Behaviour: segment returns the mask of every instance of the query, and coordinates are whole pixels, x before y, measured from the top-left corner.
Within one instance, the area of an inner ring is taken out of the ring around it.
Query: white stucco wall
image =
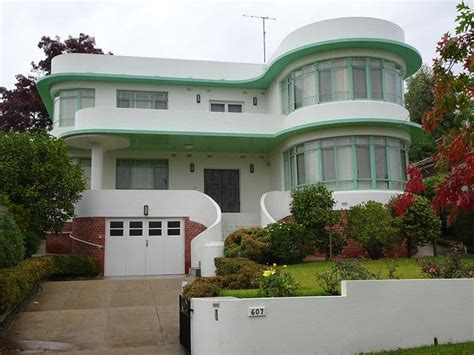
[[[347,354],[431,345],[436,337],[440,344],[451,342],[474,341],[474,279],[427,280],[342,281],[342,296],[244,299],[228,298],[201,298],[192,300],[191,337],[193,354],[230,354]],[[266,307],[266,317],[248,318],[249,306]],[[218,320],[214,319],[217,310]]]

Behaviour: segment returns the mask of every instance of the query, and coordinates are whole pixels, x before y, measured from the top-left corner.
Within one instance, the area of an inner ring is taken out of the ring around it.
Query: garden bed
[[[328,295],[317,282],[315,275],[329,270],[336,264],[332,261],[315,261],[289,265],[285,268],[285,272],[291,273],[298,282],[300,286],[296,292],[295,296],[317,296]],[[397,266],[395,274],[399,279],[422,279],[426,277],[415,258],[405,258],[401,259],[364,260],[360,263],[374,273],[380,273],[380,279],[389,279],[389,270],[388,261],[395,262]],[[221,289],[219,296],[230,296],[240,298],[257,298],[262,296],[258,289]],[[474,257],[468,257],[464,259],[468,265],[474,266]]]

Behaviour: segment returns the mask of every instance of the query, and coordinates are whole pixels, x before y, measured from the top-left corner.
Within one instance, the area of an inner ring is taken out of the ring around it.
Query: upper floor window
[[[210,111],[213,112],[225,112],[238,113],[242,113],[242,106],[244,106],[240,103],[230,102],[210,102]]]
[[[61,127],[68,126],[74,126],[75,122],[75,114],[77,110],[89,107],[94,107],[95,97],[95,89],[70,89],[68,90],[61,90],[56,93],[55,98],[55,120],[54,125]]]
[[[117,90],[117,108],[132,108],[155,109],[168,109],[168,92],[155,92],[135,91],[131,91]]]
[[[293,147],[283,154],[284,164],[285,189],[296,189],[322,181],[329,190],[355,190],[359,189],[402,190],[407,179],[406,170],[408,160],[406,143],[402,140],[385,137],[371,136],[350,136],[310,141]]]
[[[168,160],[160,159],[117,159],[116,172],[116,189],[168,189]]]
[[[298,69],[294,71],[282,81],[282,112],[287,114],[301,107],[327,102],[334,101],[363,99],[388,101],[403,105],[403,74],[401,68],[396,64],[386,60],[364,57],[355,57],[330,60],[314,63]]]

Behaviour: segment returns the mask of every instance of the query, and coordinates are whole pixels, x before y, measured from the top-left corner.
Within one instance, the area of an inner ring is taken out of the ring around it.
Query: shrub
[[[474,210],[466,212],[461,212],[457,217],[453,227],[454,231],[454,238],[458,241],[464,243],[468,248],[470,250],[474,251]]]
[[[24,258],[25,250],[23,236],[19,228],[10,213],[7,212],[0,215],[0,268],[13,266],[18,264]]]
[[[291,274],[285,272],[281,273],[279,269],[278,270],[275,263],[273,266],[268,268],[264,270],[260,278],[260,290],[263,295],[267,297],[287,297],[294,296],[296,291],[299,287],[298,283]]]
[[[265,263],[268,261],[269,239],[267,230],[259,227],[254,227],[252,228],[241,228],[231,233],[226,239],[224,245],[224,255],[227,257],[241,257],[250,259],[260,263]]]
[[[63,255],[61,256],[46,256],[27,259],[13,267],[5,268],[0,270],[0,315],[12,309],[16,306],[25,302],[33,293],[41,281],[50,278],[61,276],[65,274],[61,268],[66,266],[67,271],[66,273],[68,277],[97,276],[99,273],[99,268],[96,260],[85,256]],[[87,265],[83,269],[76,264],[81,260]],[[97,267],[92,267],[90,263],[95,263]],[[68,266],[73,264],[77,266],[67,268]],[[78,274],[74,274],[75,269]]]
[[[409,257],[411,256],[412,250],[415,246],[423,245],[429,242],[435,244],[441,233],[441,221],[431,206],[430,201],[419,195],[413,195],[413,201],[403,215],[399,217],[400,228],[403,235],[407,241],[407,252]]]
[[[286,222],[284,223],[275,223],[268,226],[270,241],[270,260],[275,263],[286,264],[292,264],[301,262],[305,257],[313,252],[315,243],[314,239],[303,226],[294,222]]]
[[[262,266],[251,260],[243,258],[221,258],[215,258],[216,271],[216,275],[222,277],[222,281],[221,286],[232,289],[246,289],[255,287],[257,283],[256,280],[260,273]]]
[[[77,255],[55,255],[50,257],[54,258],[53,259],[55,270],[54,274],[50,277],[63,279],[66,278],[94,277],[100,274],[100,268],[97,260],[87,256]]]
[[[390,212],[383,204],[373,201],[368,201],[367,203],[354,206],[348,213],[347,220],[346,232],[350,238],[356,240],[369,255],[373,259],[379,259],[390,248],[395,244],[399,242],[399,230],[396,226],[395,221]]]
[[[430,278],[470,278],[474,277],[474,268],[467,265],[463,259],[463,249],[460,245],[454,247],[452,252],[444,259],[431,257],[421,258],[419,262],[422,271]]]
[[[199,278],[190,284],[185,286],[183,291],[183,295],[188,301],[192,298],[201,297],[213,297],[218,296],[221,288],[222,281],[220,277],[214,278]]]
[[[361,280],[380,279],[380,273],[375,274],[371,272],[358,261],[337,261],[333,267],[328,271],[316,274],[316,279],[324,290],[329,294],[338,295],[340,294],[340,285],[342,280]]]
[[[331,192],[321,183],[314,185],[295,191],[292,196],[292,200],[290,210],[296,222],[306,228],[310,234],[314,239],[314,245],[321,253],[325,253],[327,260],[329,257],[330,243],[332,239],[330,234],[331,230],[333,233],[332,237],[336,239],[338,235],[334,233],[333,226],[339,222],[338,213],[333,210],[335,203]],[[342,248],[333,248],[333,256],[342,251]]]

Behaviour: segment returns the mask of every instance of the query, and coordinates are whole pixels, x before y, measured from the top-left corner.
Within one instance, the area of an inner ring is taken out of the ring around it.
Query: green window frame
[[[328,138],[305,142],[292,147],[283,153],[284,186],[286,190],[297,189],[320,182],[324,183],[330,190],[338,191],[345,190],[403,190],[407,179],[406,170],[408,163],[408,147],[406,142],[400,139],[381,136],[342,136],[340,137]]]
[[[283,114],[287,114],[299,108],[316,104],[336,101],[353,100],[372,100],[392,102],[403,106],[404,102],[403,85],[403,73],[400,67],[393,62],[378,58],[368,57],[341,57],[309,64],[294,70],[280,82],[281,90],[281,109]]]
[[[138,189],[161,190],[165,190],[169,188],[169,163],[167,159],[116,159],[116,189]]]
[[[168,92],[154,91],[144,91],[122,90],[117,90],[116,100],[116,104],[117,108],[132,108],[155,109],[168,109]]]
[[[55,119],[53,123],[54,126],[64,127],[73,126],[75,125],[75,113],[81,109],[95,106],[95,89],[85,88],[79,89],[70,89],[60,90],[55,93],[55,109],[58,113],[54,115]]]

